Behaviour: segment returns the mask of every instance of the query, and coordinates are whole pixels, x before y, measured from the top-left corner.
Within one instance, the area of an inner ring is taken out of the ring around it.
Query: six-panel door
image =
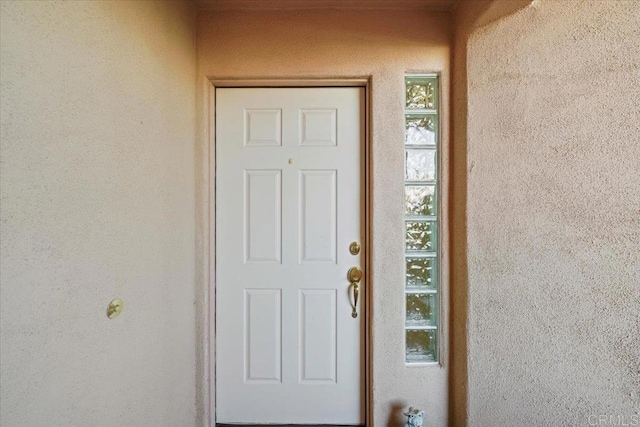
[[[216,90],[216,398],[217,422],[230,423],[362,424],[364,420],[364,323],[362,319],[365,283],[361,283],[357,318],[351,318],[353,297],[346,275],[351,266],[362,267],[363,253],[352,255],[348,246],[355,241],[364,246],[363,200],[364,92],[362,88],[232,88]]]

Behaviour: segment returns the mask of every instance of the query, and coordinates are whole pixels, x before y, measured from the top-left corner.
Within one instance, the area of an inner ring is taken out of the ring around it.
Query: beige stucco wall
[[[198,17],[198,67],[201,122],[199,128],[203,169],[201,173],[204,183],[208,178],[208,86],[206,76],[214,78],[294,78],[331,77],[372,77],[372,200],[372,282],[367,285],[373,301],[373,387],[374,425],[397,425],[404,421],[401,411],[411,405],[423,408],[428,412],[429,426],[445,426],[447,422],[447,353],[443,355],[444,367],[406,368],[404,362],[403,311],[403,268],[403,77],[405,72],[442,72],[443,124],[448,121],[448,104],[450,48],[449,18],[447,14],[429,14],[421,12],[303,11],[267,12],[226,11],[214,13],[200,13]],[[443,164],[447,164],[448,126],[442,126]],[[207,188],[200,188],[203,210],[208,204]],[[444,297],[447,304],[447,267],[444,263]],[[202,210],[202,227],[206,228],[206,211]],[[446,330],[448,318],[443,325]]]
[[[456,72],[456,109],[468,107],[466,123],[454,123],[454,170],[467,175],[466,183],[454,187],[467,209],[452,225],[467,225],[466,239],[459,241],[454,259],[461,254],[469,272],[457,275],[454,287],[468,280],[468,287],[454,295],[454,308],[458,302],[468,313],[466,337],[461,329],[467,359],[459,362],[464,376],[454,375],[454,388],[468,392],[468,420],[470,425],[595,425],[597,415],[620,416],[630,424],[632,414],[640,414],[640,341],[638,311],[640,304],[640,123],[640,32],[640,1],[571,1],[537,0],[516,14],[473,31],[463,52],[465,42],[456,38]],[[479,5],[463,2],[460,18]],[[466,73],[468,96],[462,90]],[[464,403],[464,396],[456,394],[455,400]],[[466,53],[466,65],[457,56]]]
[[[102,2],[2,1],[1,6],[1,271],[1,425],[6,426],[186,426],[195,424],[194,238],[195,16],[191,4],[132,1]],[[125,304],[121,317],[110,321],[104,313],[109,300],[120,296]]]

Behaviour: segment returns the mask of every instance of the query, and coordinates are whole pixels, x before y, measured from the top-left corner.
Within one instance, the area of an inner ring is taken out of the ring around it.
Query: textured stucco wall
[[[199,13],[198,18],[198,42],[199,108],[202,119],[199,126],[203,162],[202,183],[208,179],[208,87],[205,75],[214,78],[267,78],[372,77],[372,149],[373,201],[372,282],[367,285],[373,300],[373,400],[375,425],[398,425],[403,422],[402,410],[411,405],[423,408],[428,412],[428,426],[443,426],[447,424],[447,382],[448,360],[446,351],[443,357],[444,367],[406,368],[404,363],[403,310],[403,130],[404,72],[441,72],[444,97],[442,108],[442,123],[448,122],[449,60],[449,15],[418,12],[296,11],[266,12],[226,11],[217,13]],[[443,164],[448,163],[448,126],[442,126]],[[200,190],[202,205],[202,228],[206,229],[207,188]],[[447,265],[445,259],[443,294],[445,305],[448,301]],[[445,332],[449,321],[446,317],[443,325]],[[443,235],[447,235],[446,220]]]
[[[465,169],[466,173],[468,291],[467,355],[469,424],[478,426],[595,425],[597,415],[621,416],[628,424],[640,410],[640,173],[640,1],[568,1],[538,0],[511,16],[473,31],[468,42],[466,76],[468,80],[468,122],[454,126],[454,132],[466,131]],[[478,7],[471,2],[460,7]]]
[[[468,90],[467,67],[468,41],[471,34],[482,26],[505,17],[530,4],[534,0],[466,0],[458,3],[452,17],[453,37],[452,86],[451,92],[452,108],[451,123],[452,135],[450,169],[451,183],[449,197],[451,202],[449,211],[451,224],[451,257],[450,308],[451,330],[450,336],[449,423],[453,426],[465,426],[468,420],[468,344],[468,298],[467,213],[467,120]]]
[[[186,426],[195,424],[194,238],[195,28],[195,15],[191,4],[135,1],[30,1],[1,1],[1,290],[1,426]],[[125,304],[121,317],[110,321],[104,313],[108,302],[118,296]]]

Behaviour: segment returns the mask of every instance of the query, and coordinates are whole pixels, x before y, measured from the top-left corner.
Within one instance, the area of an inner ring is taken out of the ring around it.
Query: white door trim
[[[370,111],[371,99],[371,81],[370,77],[360,78],[330,79],[325,78],[287,79],[259,79],[255,80],[229,79],[208,77],[209,87],[206,103],[206,138],[208,150],[207,162],[208,176],[206,192],[208,211],[205,219],[204,230],[208,240],[204,245],[207,250],[206,259],[208,264],[205,268],[208,276],[205,280],[209,287],[202,305],[204,316],[205,341],[204,348],[205,389],[209,396],[204,396],[205,422],[211,427],[216,426],[215,399],[215,299],[216,291],[215,226],[215,185],[216,179],[215,156],[215,98],[216,88],[228,87],[363,87],[365,91],[365,124],[364,165],[364,186],[365,256],[363,260],[364,280],[368,287],[363,304],[363,310],[365,326],[365,363],[365,425],[372,426],[372,368],[371,345],[372,306],[371,255],[372,242],[371,227],[372,206],[371,201],[371,150],[370,143],[371,115]]]

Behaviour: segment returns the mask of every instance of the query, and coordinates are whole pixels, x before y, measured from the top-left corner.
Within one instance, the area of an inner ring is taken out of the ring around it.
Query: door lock
[[[357,255],[360,253],[361,247],[358,242],[355,242],[355,241],[351,243],[349,247],[349,252],[353,255]]]

